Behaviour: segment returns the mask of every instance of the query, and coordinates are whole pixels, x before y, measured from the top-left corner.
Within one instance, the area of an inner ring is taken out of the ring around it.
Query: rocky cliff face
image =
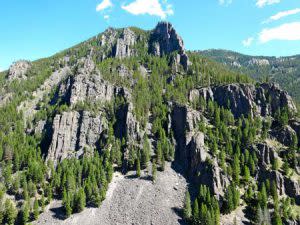
[[[252,117],[255,115],[268,116],[274,116],[278,109],[283,108],[287,108],[291,113],[295,113],[297,110],[295,105],[290,96],[284,91],[280,89],[278,85],[270,83],[265,83],[256,87],[255,85],[247,84],[233,84],[214,87],[208,88],[203,88],[191,91],[189,95],[189,101],[195,101],[201,97],[208,101],[208,100],[215,101],[221,106],[226,108],[230,108],[235,117],[239,117],[242,115],[246,116],[249,115]]]
[[[190,177],[193,180],[197,183],[205,184],[213,190],[215,194],[219,197],[224,195],[224,191],[229,184],[229,179],[225,176],[216,159],[213,159],[211,155],[208,153],[208,149],[205,143],[205,135],[201,132],[198,131],[198,124],[200,121],[200,119],[205,120],[202,113],[198,111],[192,109],[186,106],[181,106],[175,105],[172,112],[171,116],[172,120],[172,129],[174,133],[174,137],[176,141],[176,160],[180,162],[185,168],[187,170]],[[211,164],[206,163],[209,159],[213,163]]]
[[[209,122],[205,117],[205,113],[201,110],[196,110],[192,109],[188,106],[183,106],[175,105],[171,114],[172,120],[172,127],[176,141],[177,159],[184,165],[190,176],[194,181],[209,186],[217,196],[223,196],[224,192],[230,181],[221,168],[216,157],[213,156],[209,153],[204,133],[198,131],[198,125],[200,121],[204,121],[207,125]],[[249,115],[252,117],[256,116],[263,117],[273,117],[278,109],[282,108],[286,108],[294,114],[297,110],[294,103],[289,95],[274,84],[265,84],[257,86],[246,84],[233,84],[193,90],[189,93],[189,97],[190,103],[201,98],[207,101],[210,100],[225,108],[229,108],[236,118]],[[258,179],[262,181],[268,179],[275,180],[280,194],[289,196],[298,200],[299,196],[298,180],[291,179],[277,171],[268,170],[276,158],[277,160],[280,154],[287,154],[267,143],[262,142],[254,145],[250,152],[254,151],[258,158],[259,168]],[[290,122],[294,129],[289,126],[273,128],[270,133],[271,137],[273,138],[284,146],[290,146],[293,141],[293,136],[299,131],[297,121]]]
[[[56,115],[53,121],[53,125],[52,126],[53,132],[51,144],[49,148],[48,153],[47,159],[50,159],[54,161],[61,160],[68,157],[78,157],[82,155],[86,147],[89,150],[96,149],[99,141],[101,137],[107,129],[107,122],[105,118],[101,112],[96,116],[92,116],[90,112],[84,111],[80,113],[75,111],[65,112],[61,115]]]
[[[170,23],[163,22],[158,24],[156,28],[152,31],[150,39],[150,50],[149,48],[150,53],[155,54],[153,55],[160,56],[167,55],[174,52],[177,54],[174,58],[175,63],[184,67],[184,69],[187,69],[189,64],[190,64],[187,54],[186,54],[182,38],[178,35],[176,31]]]

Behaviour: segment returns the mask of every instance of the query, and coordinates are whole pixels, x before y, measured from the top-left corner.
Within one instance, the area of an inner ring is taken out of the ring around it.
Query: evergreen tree
[[[276,211],[275,210],[274,215],[272,221],[272,225],[282,225],[283,224],[280,216],[278,212]]]
[[[185,219],[189,219],[190,218],[192,214],[191,203],[190,195],[188,191],[186,191],[185,198],[184,210],[183,213],[184,213],[184,217]]]
[[[39,206],[37,198],[35,198],[33,208],[33,214],[34,220],[37,220],[39,216]]]
[[[153,161],[152,166],[152,178],[153,182],[155,182],[157,174],[157,170],[156,163],[157,162]]]
[[[67,197],[66,202],[64,202],[65,214],[67,218],[72,214],[72,209],[70,199],[70,197]]]
[[[29,220],[30,212],[29,207],[27,202],[25,202],[22,207],[21,214],[21,224],[25,225]]]
[[[245,165],[244,168],[244,178],[246,183],[249,182],[250,178],[250,171],[248,167],[248,166]]]
[[[267,207],[268,197],[265,185],[263,182],[262,185],[260,192],[259,193],[258,199],[259,197],[259,203],[261,207],[262,209],[263,207],[263,209]]]
[[[11,200],[7,199],[6,198],[5,204],[5,208],[4,221],[9,225],[13,225],[15,221],[17,216],[17,212],[16,208],[14,204]]]
[[[141,164],[144,168],[148,166],[147,165],[150,160],[150,146],[149,141],[146,134],[144,136],[143,144],[143,148],[141,152]]]
[[[140,166],[141,168],[140,163],[139,156],[136,161],[136,171],[137,169],[136,173],[137,177],[140,177],[141,175],[141,170]]]
[[[237,154],[235,154],[234,157],[232,169],[233,169],[233,180],[237,183],[235,184],[239,184],[239,180],[240,168],[240,163],[239,158]]]
[[[193,221],[197,223],[199,219],[199,206],[198,201],[196,198],[193,205]]]
[[[86,198],[83,188],[80,188],[78,192],[76,193],[75,198],[75,210],[76,212],[80,212],[83,211],[84,207],[85,209],[86,203]]]

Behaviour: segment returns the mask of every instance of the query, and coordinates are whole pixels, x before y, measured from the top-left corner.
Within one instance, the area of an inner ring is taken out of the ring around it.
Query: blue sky
[[[0,70],[7,69],[12,62],[19,59],[25,59],[34,60],[42,57],[46,57],[87,39],[103,31],[109,26],[116,27],[136,26],[146,29],[152,29],[158,21],[166,20],[172,23],[183,38],[187,49],[192,50],[200,50],[214,48],[228,49],[251,55],[271,55],[280,56],[300,54],[300,0],[28,0],[24,1],[0,0],[0,27],[1,31],[0,40]]]

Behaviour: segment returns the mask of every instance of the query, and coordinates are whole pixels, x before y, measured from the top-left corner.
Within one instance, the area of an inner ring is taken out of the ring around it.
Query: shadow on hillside
[[[183,218],[182,220],[183,216],[183,209],[177,207],[173,207],[172,210],[173,211],[181,218],[179,219],[178,220],[179,224],[183,225],[187,225],[187,224]]]
[[[51,208],[50,211],[52,211],[54,213],[53,218],[59,219],[60,220],[64,220],[65,218],[65,214],[63,208],[63,206],[59,206],[61,207]]]

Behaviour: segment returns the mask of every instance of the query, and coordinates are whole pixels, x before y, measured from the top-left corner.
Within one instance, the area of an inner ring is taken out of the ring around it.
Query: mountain
[[[291,96],[276,84],[268,82],[260,83],[237,71],[231,70],[226,66],[193,52],[186,52],[182,39],[170,23],[161,22],[153,30],[147,31],[132,27],[119,29],[109,28],[104,32],[84,42],[51,57],[32,62],[24,60],[14,63],[7,71],[0,73],[0,154],[1,164],[0,221],[5,224],[24,224],[32,221],[39,224],[216,224],[255,224],[295,224],[299,223],[300,195],[299,181],[300,177],[299,158],[300,121],[297,117],[297,109]]]
[[[232,70],[240,72],[249,76],[257,80],[269,79],[274,82],[278,83],[283,89],[288,91],[291,96],[295,99],[298,104],[300,103],[300,85],[299,81],[300,75],[300,55],[298,55],[287,57],[275,57],[257,56],[253,56],[245,55],[231,51],[223,50],[207,50],[205,51],[199,51],[200,54],[207,57],[217,61],[228,66]]]

